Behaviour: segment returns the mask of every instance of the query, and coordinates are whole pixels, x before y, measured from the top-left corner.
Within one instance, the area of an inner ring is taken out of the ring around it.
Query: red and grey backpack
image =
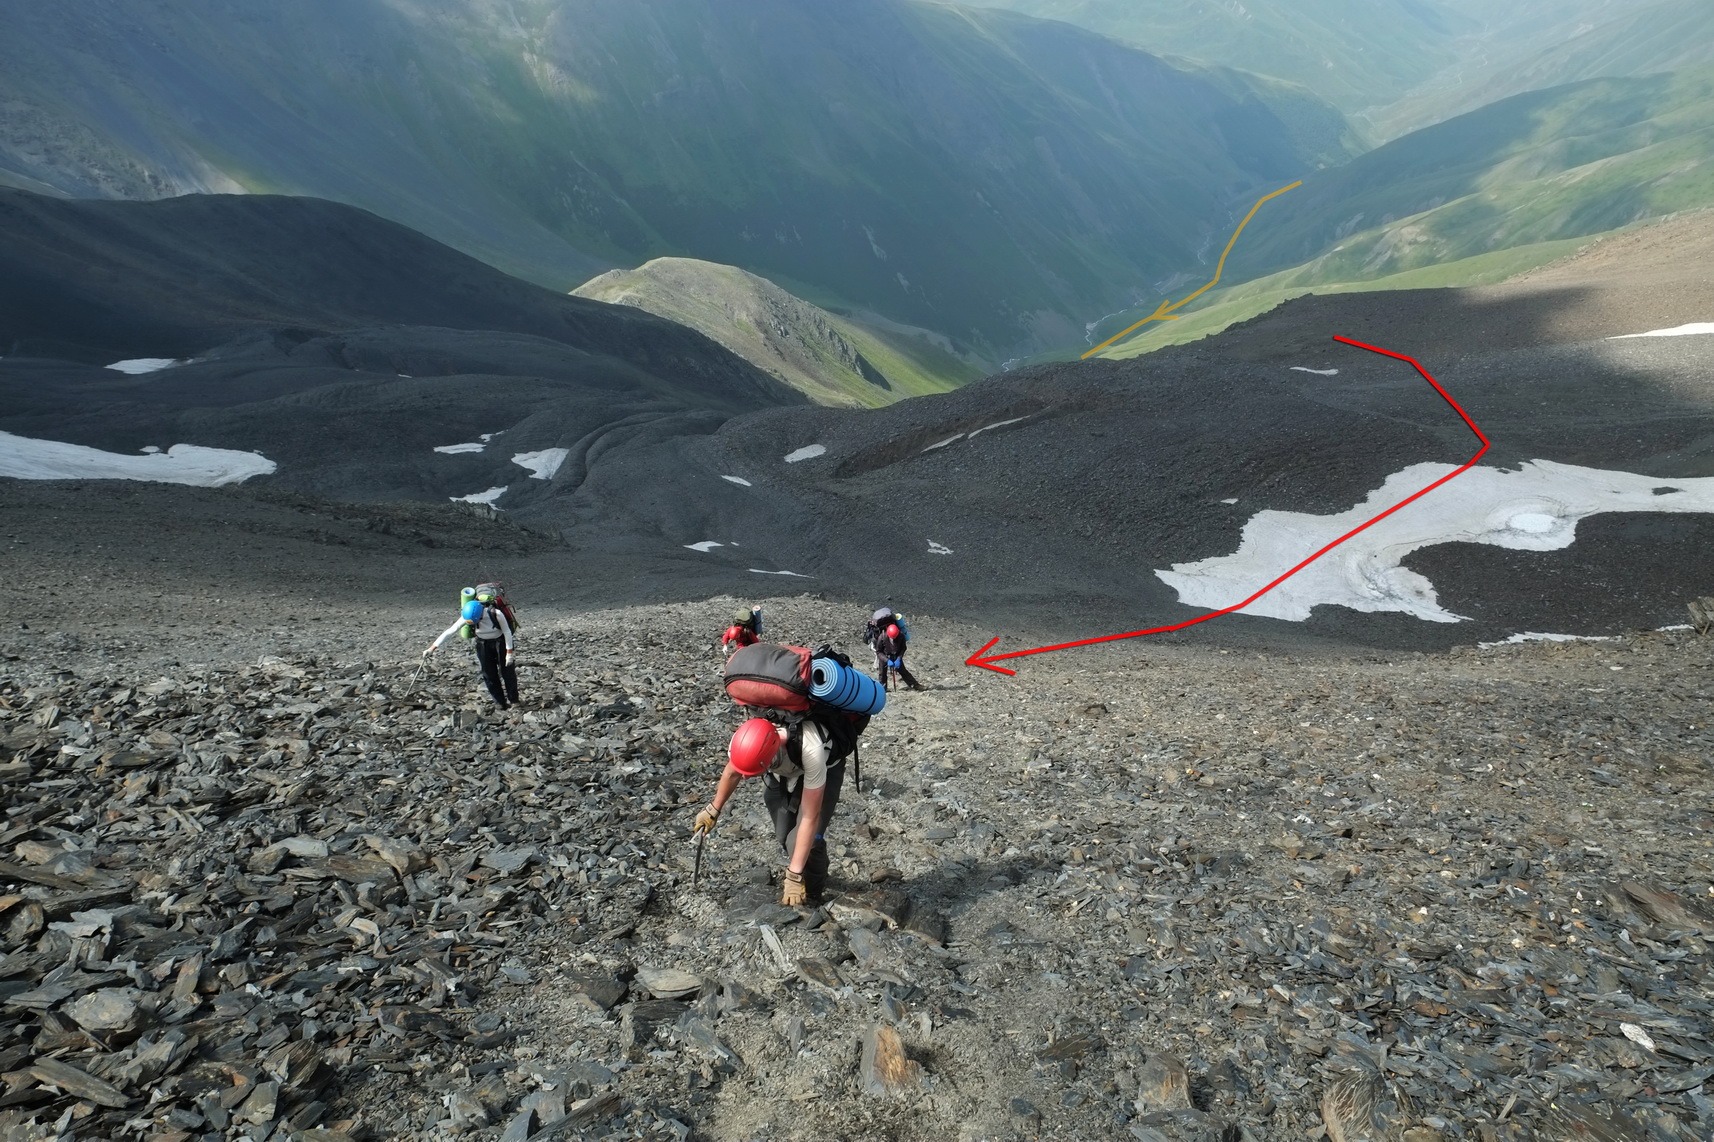
[[[812,651],[807,648],[769,643],[756,643],[739,649],[727,660],[724,685],[729,696],[740,705],[761,708],[770,719],[795,730],[807,716],[822,728],[829,744],[829,764],[858,753],[858,740],[870,720],[867,714],[855,714],[815,700],[811,694],[811,662],[817,658],[831,658],[850,668],[849,658],[825,646]],[[860,754],[854,776],[857,788],[861,792]]]

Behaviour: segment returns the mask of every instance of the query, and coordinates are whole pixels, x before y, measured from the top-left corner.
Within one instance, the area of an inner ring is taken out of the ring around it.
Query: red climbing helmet
[[[729,757],[732,767],[744,777],[753,777],[762,774],[774,760],[783,741],[774,724],[763,718],[753,718],[742,723],[734,733],[729,748]]]
[[[891,624],[886,628],[885,635],[890,639],[897,639],[900,635],[900,628],[895,624]]]

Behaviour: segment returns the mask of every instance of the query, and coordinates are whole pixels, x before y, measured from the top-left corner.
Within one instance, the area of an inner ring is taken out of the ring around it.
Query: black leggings
[[[879,649],[875,651],[880,684],[885,688],[888,682],[889,660]],[[895,669],[900,679],[913,688],[919,687],[919,683],[904,665],[902,654],[899,659],[899,665]]]
[[[475,652],[487,690],[495,702],[503,708],[518,701],[518,684],[516,668],[504,662],[504,640],[499,638],[487,639],[477,638],[475,642]]]
[[[836,809],[843,783],[844,765],[842,760],[829,767],[823,793],[817,832],[803,873],[808,891],[814,896],[822,895],[828,874],[829,860],[823,835]],[[796,850],[798,821],[803,789],[801,779],[796,789],[788,791],[782,783],[770,774],[764,778],[763,794],[765,806],[773,822],[776,835],[789,863]]]

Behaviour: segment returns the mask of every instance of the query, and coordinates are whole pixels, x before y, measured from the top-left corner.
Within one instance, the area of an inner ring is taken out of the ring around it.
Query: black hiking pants
[[[504,640],[500,638],[486,639],[477,638],[475,642],[475,651],[485,685],[493,700],[503,709],[518,701],[518,682],[516,668],[505,663]]]
[[[880,685],[885,689],[888,682],[889,658],[878,648],[875,652]],[[920,688],[920,684],[904,665],[903,655],[899,656],[899,665],[895,668],[899,678],[913,689]]]
[[[844,763],[842,759],[828,769],[816,834],[803,874],[809,895],[818,898],[823,895],[829,870],[829,859],[823,835],[836,809],[843,783]],[[776,835],[789,863],[796,850],[799,815],[803,790],[801,779],[796,789],[789,790],[772,775],[764,776],[763,794],[765,806],[773,822]]]

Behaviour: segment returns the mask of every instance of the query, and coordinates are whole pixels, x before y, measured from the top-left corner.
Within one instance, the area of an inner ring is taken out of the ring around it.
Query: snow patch
[[[748,487],[753,487],[751,482],[741,477],[730,475],[722,475],[722,479],[737,485]]]
[[[1335,368],[1325,369],[1317,369],[1300,366],[1292,366],[1290,370],[1303,372],[1323,376],[1333,376],[1338,375],[1339,370]]]
[[[1620,335],[1606,338],[1612,340],[1651,337],[1664,337],[1714,334],[1714,322],[1704,322],[1687,324],[1675,327],[1628,335]]]
[[[547,480],[552,479],[569,455],[569,450],[565,448],[551,448],[543,450],[515,454],[512,458],[512,462],[530,471],[532,479]]]
[[[24,479],[52,480],[73,479],[119,479],[210,487],[221,486],[276,472],[277,464],[258,453],[181,444],[174,445],[163,454],[158,448],[140,455],[120,454],[68,443],[28,438],[0,431],[0,476]]]
[[[1423,576],[1403,568],[1400,561],[1419,548],[1447,542],[1481,543],[1519,550],[1548,551],[1571,545],[1578,520],[1602,512],[1714,512],[1714,477],[1674,481],[1680,493],[1666,498],[1654,494],[1660,478],[1534,459],[1515,472],[1478,466],[1347,540],[1244,608],[1244,613],[1304,622],[1316,605],[1334,604],[1365,612],[1400,611],[1428,621],[1451,623],[1465,619],[1440,607],[1433,584]],[[1452,465],[1421,462],[1394,474],[1353,509],[1329,516],[1269,510],[1258,513],[1245,525],[1237,552],[1155,572],[1188,605],[1216,610],[1236,605],[1319,549],[1454,470]]]
[[[946,446],[962,438],[966,435],[962,432],[942,440],[923,448],[922,452],[932,451]]]
[[[1505,639],[1491,642],[1479,642],[1478,647],[1482,649],[1490,649],[1501,646],[1541,641],[1554,642],[1593,641],[1613,641],[1615,636],[1583,636],[1551,633],[1529,632],[1520,632],[1512,635]]]
[[[1235,505],[1239,502],[1237,498],[1227,498],[1220,501],[1223,505]]]
[[[794,463],[822,456],[826,453],[826,447],[820,444],[811,444],[795,450],[784,457],[785,463]]]
[[[185,363],[184,359],[140,358],[124,360],[107,365],[105,368],[131,375],[147,374]]]
[[[480,434],[478,438],[481,442],[486,443],[491,441],[496,436],[502,434],[503,430],[500,432],[496,432],[492,433]]]
[[[484,443],[469,442],[443,446],[435,446],[433,450],[438,453],[451,454],[480,453],[486,448]]]
[[[805,575],[787,570],[771,571],[761,569],[751,568],[749,572],[768,575],[777,575],[808,578],[813,576]]]
[[[150,445],[140,449],[141,453],[149,455],[158,454],[162,451],[158,446]]]
[[[1017,417],[997,422],[984,426],[969,433],[971,439],[983,432],[1005,426],[1018,423],[1028,417]]]
[[[713,548],[725,545],[717,541],[706,540],[691,544],[681,545],[687,548],[702,553],[706,553]]]
[[[928,553],[940,555],[949,555],[954,554],[952,550],[933,540],[928,540]]]
[[[464,502],[496,506],[496,502],[500,496],[506,492],[508,486],[497,486],[483,491],[460,497],[448,497],[454,502]]]

